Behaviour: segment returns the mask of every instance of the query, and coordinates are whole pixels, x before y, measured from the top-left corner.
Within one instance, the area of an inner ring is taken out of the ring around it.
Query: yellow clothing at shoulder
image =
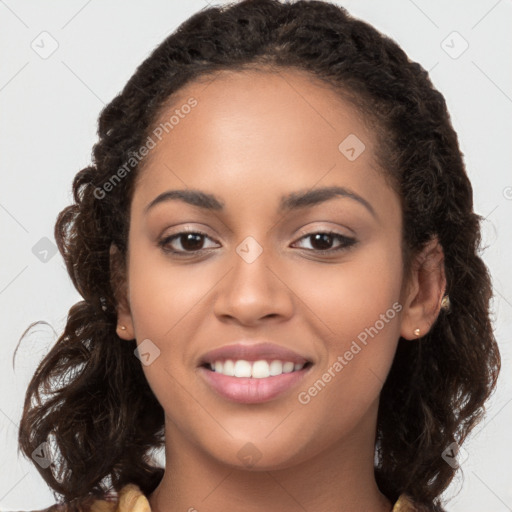
[[[90,512],[152,512],[147,498],[142,493],[137,485],[133,484],[130,484],[123,487],[120,491],[117,500],[113,502],[102,500],[95,501],[91,507]]]
[[[416,509],[412,503],[407,497],[405,494],[402,494],[397,501],[396,501],[392,510],[392,512],[414,512]]]
[[[128,484],[121,489],[116,498],[109,500],[95,500],[90,507],[89,512],[151,512],[150,505],[146,496],[143,494],[138,486],[134,484]],[[395,503],[392,512],[415,512],[417,509],[406,495],[403,493]],[[66,512],[67,507],[64,505],[55,505],[46,509],[32,512]]]
[[[91,512],[151,512],[151,508],[147,499],[136,485],[130,484],[122,488],[119,494],[117,502],[109,502],[102,500],[98,500],[91,506]],[[415,508],[407,497],[403,494],[399,498],[393,507],[392,512],[414,512]]]

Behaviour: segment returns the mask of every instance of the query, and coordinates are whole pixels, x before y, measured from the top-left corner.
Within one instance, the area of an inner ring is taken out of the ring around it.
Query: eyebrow
[[[289,212],[316,205],[338,196],[351,199],[361,204],[371,213],[373,217],[376,217],[376,212],[369,202],[354,192],[343,187],[334,186],[320,188],[303,190],[296,191],[281,197],[280,201],[279,212]],[[176,200],[182,201],[193,206],[196,206],[206,210],[215,211],[223,210],[224,204],[221,200],[214,195],[197,190],[191,189],[184,190],[170,190],[162,193],[150,202],[144,209],[144,214],[146,214],[156,205],[167,201]]]

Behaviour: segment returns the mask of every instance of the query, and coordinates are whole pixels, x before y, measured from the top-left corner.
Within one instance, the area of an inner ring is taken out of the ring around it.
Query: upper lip
[[[250,343],[239,342],[234,344],[226,345],[207,352],[200,359],[199,366],[212,363],[216,361],[229,359],[234,360],[241,360],[254,361],[266,359],[267,360],[272,360],[291,361],[289,362],[304,364],[311,361],[307,358],[285,347],[268,342]]]

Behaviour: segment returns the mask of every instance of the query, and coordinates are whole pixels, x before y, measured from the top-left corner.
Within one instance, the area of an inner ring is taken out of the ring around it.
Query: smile
[[[296,385],[304,378],[313,364],[309,362],[303,363],[294,363],[290,361],[273,360],[269,361],[265,360],[250,361],[244,360],[232,360],[228,360],[205,364],[199,368],[199,372],[208,385],[220,396],[233,402],[251,404],[266,402],[275,399]]]
[[[270,361],[265,360],[249,361],[241,359],[233,361],[229,359],[224,361],[219,360],[209,364],[210,370],[228,376],[241,377],[239,378],[248,377],[257,378],[257,379],[280,375],[284,373],[290,373],[301,369],[308,363],[296,363],[289,361],[274,360]]]

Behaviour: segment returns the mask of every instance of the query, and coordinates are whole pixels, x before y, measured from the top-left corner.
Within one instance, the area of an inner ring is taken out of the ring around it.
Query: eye
[[[164,251],[178,255],[182,255],[198,253],[208,248],[203,247],[205,237],[206,238],[212,240],[207,234],[196,231],[183,231],[163,238],[157,243]],[[182,248],[175,249],[178,244]]]
[[[304,235],[300,240],[305,240],[310,239],[311,241],[312,249],[307,249],[319,253],[336,253],[347,249],[357,243],[356,239],[342,235],[332,231],[325,232],[315,232]],[[336,241],[338,241],[339,245],[333,249],[331,246]]]
[[[206,239],[213,241],[206,233],[195,231],[184,231],[165,237],[157,243],[164,252],[182,256],[197,254],[215,246],[205,247],[203,245]],[[326,232],[316,232],[307,234],[301,237],[298,241],[310,239],[312,248],[306,248],[307,250],[322,254],[331,253],[336,253],[347,249],[357,243],[356,239],[331,231]],[[337,241],[339,246],[332,248],[332,246]]]

